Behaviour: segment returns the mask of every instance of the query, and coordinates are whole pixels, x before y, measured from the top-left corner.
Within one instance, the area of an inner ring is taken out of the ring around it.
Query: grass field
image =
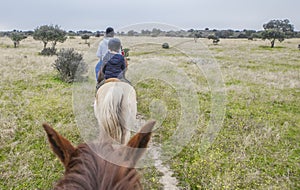
[[[221,39],[219,46],[206,39],[199,39],[197,43],[190,39],[182,38],[120,37],[124,47],[130,47],[130,59],[128,73],[128,78],[132,80],[138,96],[138,112],[147,118],[156,118],[161,126],[153,135],[153,142],[161,143],[169,139],[176,130],[177,125],[183,116],[180,96],[181,88],[188,89],[189,84],[194,89],[183,94],[189,97],[196,97],[197,109],[197,124],[189,142],[171,159],[164,161],[170,167],[179,182],[178,187],[184,189],[300,189],[300,52],[297,48],[300,39],[288,39],[281,43],[276,43],[274,48],[269,48],[269,42],[258,40],[254,41],[230,39]],[[76,145],[83,141],[76,124],[76,116],[73,111],[72,85],[61,82],[52,66],[56,57],[45,57],[38,54],[43,45],[29,37],[21,42],[20,47],[15,49],[9,38],[0,38],[0,70],[1,74],[0,89],[0,173],[0,189],[49,189],[63,174],[63,168],[48,146],[45,133],[40,125],[44,122],[48,122]],[[218,81],[224,85],[225,106],[224,119],[218,135],[206,151],[202,151],[201,136],[209,124],[213,107],[212,82],[213,77],[219,77]],[[91,38],[89,43],[94,44],[89,48],[79,37],[59,44],[57,48],[73,48],[84,55],[92,70],[97,61],[95,54],[99,38]],[[147,169],[141,169],[145,189],[160,189],[159,179],[161,174],[152,166]],[[193,62],[193,58],[213,60],[220,68],[222,76],[214,76],[213,71],[207,76],[206,70]],[[172,48],[166,50],[161,48],[162,42],[168,42]],[[183,111],[194,112],[191,106]],[[172,77],[177,77],[176,83],[172,83]],[[173,152],[172,147],[165,152]],[[185,75],[178,75],[179,70]],[[141,69],[138,65],[144,65]]]

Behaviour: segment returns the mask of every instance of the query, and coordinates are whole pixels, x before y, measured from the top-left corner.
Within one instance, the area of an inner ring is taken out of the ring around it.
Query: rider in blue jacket
[[[122,79],[123,77],[124,72],[126,68],[126,65],[124,57],[120,54],[119,54],[121,47],[121,43],[119,39],[117,38],[113,38],[109,40],[108,44],[108,48],[109,50],[103,59],[103,66],[102,70],[105,79],[113,78],[117,78]]]
[[[127,67],[127,63],[123,55],[119,53],[121,48],[121,43],[119,39],[117,38],[113,38],[109,40],[108,45],[108,51],[104,57],[103,59],[103,63],[100,70],[99,75],[97,80],[96,91],[105,83],[106,79],[113,78],[118,78],[120,81],[125,82],[132,84],[125,77],[125,72]]]

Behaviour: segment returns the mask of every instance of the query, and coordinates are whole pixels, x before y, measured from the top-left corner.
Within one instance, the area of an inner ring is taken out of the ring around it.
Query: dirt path
[[[150,147],[152,146],[150,153],[154,161],[154,165],[158,171],[162,173],[163,174],[161,177],[159,182],[162,184],[165,190],[179,190],[179,188],[177,186],[178,182],[176,178],[172,176],[173,174],[173,172],[168,165],[163,164],[162,160],[160,159],[162,150],[161,149],[160,147],[156,146],[152,143],[151,142]],[[138,115],[137,118],[139,124],[137,125],[141,126],[146,123],[146,122],[141,115]]]
[[[161,159],[160,158],[161,149],[159,148],[153,148],[151,152],[152,155],[154,160],[154,164],[157,170],[161,172],[163,174],[161,177],[160,182],[164,187],[165,190],[175,190],[179,189],[177,186],[178,182],[176,178],[172,176],[173,174],[173,172],[168,165],[164,165]]]

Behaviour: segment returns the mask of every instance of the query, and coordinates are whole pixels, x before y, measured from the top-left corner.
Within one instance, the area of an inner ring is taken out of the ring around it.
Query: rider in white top
[[[98,49],[96,53],[96,56],[102,61],[104,56],[105,56],[108,51],[108,43],[111,38],[113,38],[113,36],[111,37],[105,36],[103,40],[99,43]]]
[[[99,71],[100,71],[104,56],[105,56],[108,51],[108,44],[109,40],[113,38],[115,33],[114,34],[114,29],[112,27],[108,27],[106,30],[105,35],[103,39],[99,44],[96,54],[96,55],[99,59],[99,61],[96,66],[95,68],[96,78],[96,82],[98,78],[98,75]],[[121,50],[119,52],[121,55]]]

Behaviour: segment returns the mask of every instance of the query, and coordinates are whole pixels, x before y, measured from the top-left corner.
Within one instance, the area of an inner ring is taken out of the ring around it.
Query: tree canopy
[[[267,39],[271,41],[271,48],[273,48],[275,44],[275,40],[277,40],[280,42],[284,41],[285,38],[290,36],[292,33],[293,35],[294,27],[287,18],[284,20],[272,20],[267,23],[263,25],[264,30],[262,33],[262,39]]]
[[[27,37],[24,33],[16,31],[14,32],[12,32],[9,36],[9,38],[13,41],[14,45],[14,48],[17,48],[21,40],[26,39],[24,38],[28,38]]]
[[[67,39],[66,35],[67,33],[63,30],[58,27],[60,26],[54,25],[56,26],[50,25],[44,25],[39,27],[38,27],[34,30],[33,37],[36,40],[41,40],[44,44],[44,48],[45,50],[48,43],[48,42],[52,42],[52,47],[54,50],[57,43],[57,42],[61,42],[62,43]]]

